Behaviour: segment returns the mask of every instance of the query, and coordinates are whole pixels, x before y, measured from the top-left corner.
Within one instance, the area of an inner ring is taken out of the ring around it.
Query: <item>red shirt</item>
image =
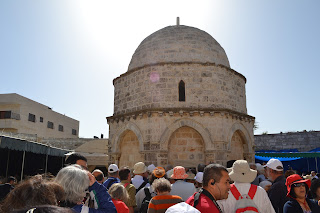
[[[116,200],[112,199],[112,201],[116,208],[117,212],[118,213],[129,213],[129,209],[124,202],[120,201],[121,200]]]
[[[199,210],[202,213],[220,213],[219,209],[216,206],[211,199],[203,194],[201,194],[199,198],[199,201],[196,207],[195,208]],[[186,203],[192,206],[194,205],[194,195],[196,194],[195,192],[192,196],[187,199]]]

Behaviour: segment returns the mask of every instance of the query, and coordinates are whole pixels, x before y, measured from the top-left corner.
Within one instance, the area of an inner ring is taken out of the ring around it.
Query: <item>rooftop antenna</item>
[[[180,24],[180,18],[178,16],[176,20],[176,25],[179,26]]]

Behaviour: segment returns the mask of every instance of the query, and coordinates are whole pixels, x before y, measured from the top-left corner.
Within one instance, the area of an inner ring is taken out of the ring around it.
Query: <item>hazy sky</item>
[[[232,68],[246,77],[247,104],[248,114],[256,117],[259,127],[256,134],[264,132],[273,133],[308,130],[320,130],[319,126],[320,114],[318,110],[320,103],[319,97],[320,25],[320,0],[267,0],[263,1],[247,0],[177,1],[120,1],[92,0],[88,1],[74,0],[9,0],[0,0],[0,70],[1,74],[0,93],[17,93],[48,106],[57,111],[80,121],[80,137],[108,135],[108,128],[106,117],[113,115],[113,79],[126,72],[133,53],[143,39],[157,30],[176,23],[176,17],[180,16],[180,24],[195,27],[207,32],[215,38],[225,50]]]

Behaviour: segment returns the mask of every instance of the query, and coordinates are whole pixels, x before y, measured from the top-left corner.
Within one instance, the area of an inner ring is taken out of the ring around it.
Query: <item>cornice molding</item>
[[[122,77],[129,75],[134,72],[145,68],[157,66],[174,65],[185,65],[183,64],[190,65],[195,65],[210,66],[214,66],[223,68],[239,76],[244,79],[245,83],[247,82],[246,78],[240,73],[226,66],[220,64],[216,65],[215,63],[209,63],[191,62],[162,62],[160,63],[150,64],[139,67],[129,70],[125,73],[121,74],[120,76],[114,79],[113,80],[113,84],[114,86],[115,81]]]

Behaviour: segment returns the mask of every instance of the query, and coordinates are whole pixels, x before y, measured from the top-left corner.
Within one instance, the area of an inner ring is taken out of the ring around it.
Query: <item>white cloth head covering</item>
[[[165,213],[201,213],[201,212],[192,206],[184,202],[183,202],[176,204],[168,208]]]
[[[196,175],[195,180],[200,183],[202,183],[203,179],[203,172],[198,172]]]
[[[147,169],[150,173],[151,172],[156,168],[154,164],[152,164],[148,166]]]

